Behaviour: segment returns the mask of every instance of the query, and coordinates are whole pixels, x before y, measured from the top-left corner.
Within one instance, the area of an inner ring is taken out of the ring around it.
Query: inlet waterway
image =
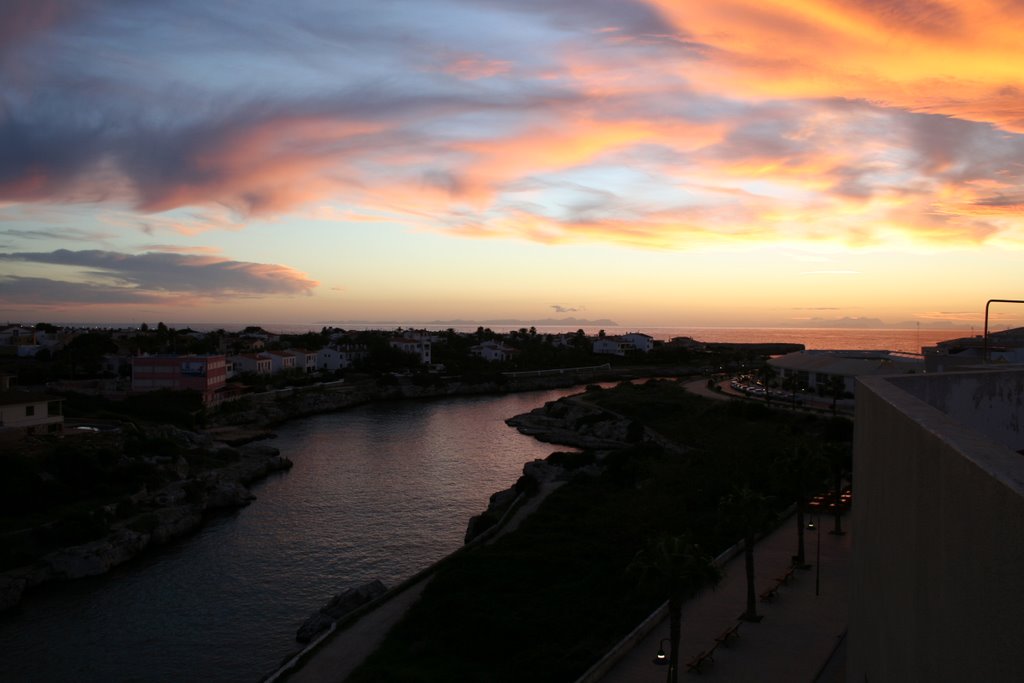
[[[391,586],[460,547],[469,517],[485,509],[490,494],[514,484],[527,461],[545,457],[556,448],[522,435],[503,423],[506,418],[578,390],[556,390],[495,396],[381,403],[298,420],[280,427],[274,445],[294,461],[294,467],[253,487],[258,499],[247,508],[213,517],[195,534],[119,568],[105,576],[55,586],[28,598],[12,613],[0,615],[0,680],[44,682],[258,681],[295,648],[294,633],[308,615],[341,589],[379,578]]]

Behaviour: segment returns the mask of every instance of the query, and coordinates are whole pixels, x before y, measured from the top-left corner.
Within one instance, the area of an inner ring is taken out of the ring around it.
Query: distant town
[[[163,390],[197,392],[204,406],[213,406],[252,391],[303,383],[344,379],[348,373],[358,372],[380,377],[413,376],[470,376],[509,372],[595,365],[595,359],[646,355],[658,348],[665,359],[701,347],[695,340],[680,337],[664,344],[641,332],[611,336],[602,331],[591,337],[582,332],[540,335],[534,326],[501,334],[483,326],[471,333],[409,329],[352,331],[331,327],[300,334],[277,334],[254,325],[235,332],[176,329],[161,323],[133,328],[102,329],[40,325],[14,325],[0,329],[0,371],[21,388],[73,391],[121,398],[130,393]]]
[[[805,351],[800,344],[707,344],[686,336],[661,341],[641,331],[619,334],[574,332],[542,333],[533,326],[501,333],[480,325],[474,332],[400,327],[390,330],[348,330],[325,325],[319,332],[276,333],[254,325],[237,331],[177,329],[160,322],[152,326],[109,328],[59,326],[47,323],[9,325],[0,329],[0,375],[4,375],[2,427],[37,433],[61,430],[60,400],[48,394],[69,392],[115,399],[159,390],[194,393],[202,408],[211,408],[256,392],[370,376],[378,382],[436,384],[452,379],[478,381],[543,371],[623,365],[684,366],[690,371],[711,365],[746,372],[750,381],[740,383],[747,395],[797,399],[807,394],[852,399],[855,377],[873,374],[931,372],[980,361],[981,338],[955,339],[924,349],[924,356],[877,351]],[[1019,329],[992,334],[994,360],[1016,362],[1024,341]],[[772,357],[766,375],[749,372],[768,358]]]

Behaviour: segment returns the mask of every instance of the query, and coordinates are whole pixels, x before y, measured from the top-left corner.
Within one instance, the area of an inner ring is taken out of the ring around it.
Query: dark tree
[[[821,453],[820,445],[812,446],[801,445],[796,447],[790,454],[780,459],[779,464],[784,474],[783,486],[794,502],[796,509],[797,537],[797,551],[793,558],[793,564],[804,568],[808,566],[806,561],[804,536],[805,528],[805,510],[812,487],[819,485],[825,478],[827,462]]]
[[[654,583],[667,594],[670,626],[670,649],[667,682],[678,683],[678,658],[681,635],[681,607],[684,600],[706,585],[717,585],[722,573],[713,563],[712,558],[704,553],[699,546],[690,542],[683,536],[667,536],[652,540],[633,558],[628,570],[638,575],[642,583]]]
[[[726,524],[740,533],[743,539],[747,588],[746,608],[740,618],[749,621],[760,621],[761,617],[757,614],[755,580],[754,546],[758,536],[773,520],[775,516],[770,506],[770,499],[746,486],[737,488],[721,500],[720,509]]]

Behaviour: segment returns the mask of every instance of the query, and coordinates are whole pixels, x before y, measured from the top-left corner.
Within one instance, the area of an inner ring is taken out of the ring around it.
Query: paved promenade
[[[778,596],[770,602],[757,601],[763,620],[759,623],[740,622],[739,638],[714,650],[712,662],[707,662],[698,673],[688,671],[687,664],[695,655],[716,645],[715,638],[736,622],[745,605],[745,577],[742,552],[725,564],[725,576],[715,591],[706,591],[683,605],[680,653],[680,681],[783,683],[812,683],[825,666],[846,632],[848,616],[848,573],[851,551],[851,534],[837,536],[827,533],[834,523],[830,516],[821,519],[821,530],[805,534],[806,561],[814,565],[819,533],[821,564],[806,570],[795,570],[793,579],[778,588]],[[655,683],[666,679],[667,667],[652,664],[662,639],[669,636],[669,624],[665,618],[598,681],[602,683]],[[789,569],[796,546],[795,518],[790,518],[777,530],[757,544],[755,551],[756,586],[758,594],[775,584]],[[825,683],[840,683],[845,680],[840,666],[829,666],[819,680]],[[816,571],[820,569],[820,595],[815,594]],[[843,518],[843,529],[849,532],[848,515]]]

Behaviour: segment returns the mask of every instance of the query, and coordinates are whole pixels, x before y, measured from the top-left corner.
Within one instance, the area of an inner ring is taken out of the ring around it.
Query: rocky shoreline
[[[464,542],[470,543],[495,525],[520,496],[532,496],[538,491],[562,483],[580,474],[591,475],[601,472],[603,459],[609,452],[630,446],[649,437],[643,427],[634,421],[587,402],[584,396],[567,396],[530,411],[507,419],[506,424],[516,428],[519,432],[547,443],[577,448],[579,452],[555,452],[542,460],[538,459],[525,464],[522,475],[512,487],[492,494],[487,509],[469,520]]]
[[[636,372],[630,371],[603,370],[590,372],[553,372],[534,376],[498,379],[482,382],[469,382],[447,379],[428,384],[419,383],[413,378],[396,378],[391,385],[369,380],[327,383],[250,395],[223,407],[210,415],[207,420],[208,432],[231,427],[260,432],[296,418],[337,411],[371,402],[410,399],[428,399],[464,396],[495,395],[581,386],[589,383],[615,381],[637,378]],[[682,370],[660,370],[659,375]]]
[[[646,436],[643,425],[588,402],[584,395],[565,397],[548,403],[529,412],[507,419],[506,423],[522,433],[546,442],[588,450],[611,450],[625,447],[643,440]]]
[[[273,472],[289,469],[293,464],[274,447],[254,443],[235,448],[222,444],[219,449],[236,460],[225,466],[188,475],[186,463],[171,464],[184,470],[182,478],[154,491],[143,490],[131,497],[131,503],[137,514],[112,521],[109,534],[97,540],[56,550],[28,565],[0,572],[0,612],[18,604],[26,592],[47,583],[103,574],[145,551],[192,532],[201,525],[206,514],[215,510],[236,508],[248,505],[255,497],[247,486]],[[176,430],[179,436],[204,443],[218,451],[208,437]],[[113,517],[116,513],[116,504],[103,511]]]

